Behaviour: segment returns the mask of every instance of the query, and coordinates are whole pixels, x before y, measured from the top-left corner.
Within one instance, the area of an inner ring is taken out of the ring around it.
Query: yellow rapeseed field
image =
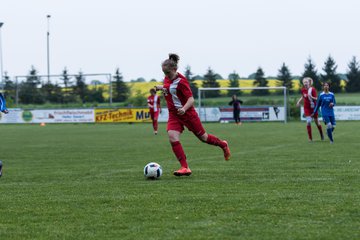
[[[131,97],[136,96],[140,94],[145,96],[149,95],[149,90],[155,86],[156,85],[160,85],[163,83],[161,82],[126,82],[127,85],[130,89],[130,95]],[[239,80],[239,86],[242,87],[253,87],[253,84],[254,80],[252,79],[247,79],[243,80]],[[293,82],[293,89],[296,93],[300,88],[300,83],[298,79],[294,79]],[[229,80],[223,79],[221,80],[217,80],[218,83],[219,81],[220,87],[228,87],[229,85]],[[105,98],[109,97],[109,90],[108,85],[101,85],[101,88],[103,88]],[[268,86],[271,87],[277,86],[277,84],[278,80],[274,79],[268,79]],[[203,82],[202,80],[195,80],[197,87],[201,87]],[[340,85],[345,86],[345,82],[343,79]],[[222,91],[223,94],[227,91]]]
[[[140,94],[146,95],[149,94],[149,90],[152,88],[156,85],[160,85],[163,83],[159,82],[130,82],[132,83],[127,83],[131,90],[131,96],[134,96]],[[253,87],[253,82],[255,81],[251,79],[247,80],[239,80],[240,87]],[[219,81],[220,87],[228,87],[229,85],[229,80],[224,79],[222,80],[217,80],[218,83]],[[277,80],[275,79],[268,79],[268,86],[271,87],[277,86]],[[298,90],[300,85],[299,84],[299,80],[293,80],[293,82],[294,90]],[[195,82],[199,88],[202,86],[202,80],[195,80]]]

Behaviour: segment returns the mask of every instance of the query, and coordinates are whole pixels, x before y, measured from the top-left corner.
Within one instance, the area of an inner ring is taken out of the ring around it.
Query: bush
[[[142,107],[147,106],[147,97],[138,90],[135,96],[128,98],[127,103],[127,105],[134,107]]]

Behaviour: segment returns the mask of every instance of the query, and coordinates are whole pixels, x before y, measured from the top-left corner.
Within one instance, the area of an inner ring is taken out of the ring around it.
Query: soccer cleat
[[[5,109],[1,111],[5,114],[8,114],[10,112],[6,109]]]
[[[224,140],[223,142],[227,145],[226,146],[222,148],[222,149],[224,153],[224,157],[227,162],[229,160],[231,155],[230,150],[228,144],[228,142]]]
[[[191,172],[190,168],[181,167],[179,170],[173,172],[175,173],[172,173],[176,176],[190,176],[192,172]]]

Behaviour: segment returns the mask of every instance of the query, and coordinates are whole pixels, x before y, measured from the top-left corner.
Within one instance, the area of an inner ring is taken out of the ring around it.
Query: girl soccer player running
[[[321,106],[321,110],[322,116],[327,128],[327,134],[330,140],[331,145],[333,142],[333,137],[332,132],[334,131],[336,124],[335,118],[334,111],[333,107],[337,104],[336,103],[335,97],[333,93],[329,91],[330,87],[330,83],[326,82],[323,84],[323,88],[324,92],[321,93],[318,100],[315,108],[312,115],[313,117],[317,112],[318,110]]]
[[[150,115],[152,122],[154,133],[156,136],[158,132],[158,118],[160,111],[161,113],[160,99],[158,95],[156,93],[155,89],[150,89],[150,94],[152,94],[148,97],[147,101],[149,109]]]
[[[309,138],[310,143],[313,139],[312,137],[311,122],[312,118],[313,118],[321,137],[321,140],[324,140],[323,131],[322,132],[322,127],[318,119],[318,115],[317,113],[312,116],[317,99],[317,95],[316,91],[314,87],[312,87],[313,80],[311,78],[307,77],[303,79],[303,87],[301,90],[301,94],[302,94],[301,98],[297,101],[297,106],[300,106],[300,103],[303,99],[304,103],[304,112],[306,117],[308,138]]]
[[[186,156],[180,141],[180,136],[183,131],[185,126],[203,142],[220,147],[223,151],[225,160],[230,160],[230,150],[227,141],[221,140],[215,136],[207,133],[203,127],[199,117],[193,105],[194,99],[187,79],[181,74],[177,72],[178,66],[179,56],[175,54],[169,54],[169,58],[162,63],[162,71],[164,72],[165,76],[163,85],[156,86],[155,90],[161,90],[164,94],[169,112],[169,117],[167,125],[167,130],[170,143],[173,151],[181,166],[180,170],[174,171],[174,176],[181,176],[185,175],[188,176],[192,173],[188,165]]]

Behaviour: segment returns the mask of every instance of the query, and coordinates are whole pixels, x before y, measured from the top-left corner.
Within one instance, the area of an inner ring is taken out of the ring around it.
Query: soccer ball
[[[147,178],[155,179],[160,178],[162,174],[162,170],[161,166],[157,163],[153,162],[149,162],[144,168],[144,176]]]

